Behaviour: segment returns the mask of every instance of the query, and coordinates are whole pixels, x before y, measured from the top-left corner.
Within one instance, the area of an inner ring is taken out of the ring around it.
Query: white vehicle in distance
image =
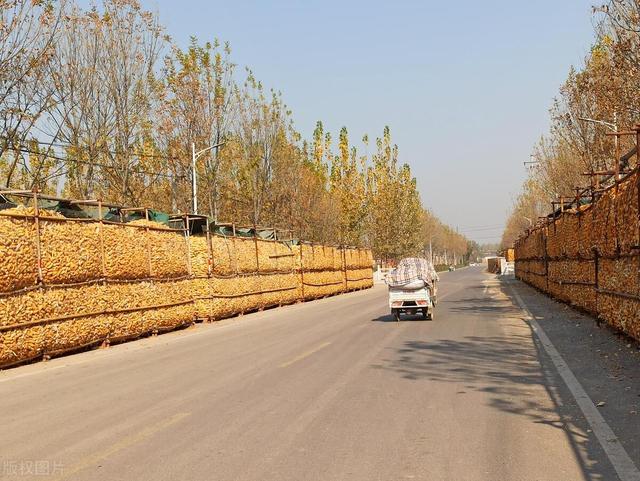
[[[389,288],[389,306],[394,319],[399,322],[401,314],[414,315],[420,313],[423,319],[432,320],[434,316],[434,310],[437,300],[437,286],[438,276],[431,262],[422,258],[407,258],[401,260],[395,269],[390,272],[385,280]]]

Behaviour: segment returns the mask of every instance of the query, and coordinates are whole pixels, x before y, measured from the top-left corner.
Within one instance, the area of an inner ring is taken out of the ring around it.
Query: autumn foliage
[[[236,67],[229,44],[216,40],[202,42],[194,37],[184,49],[174,43],[153,13],[144,10],[136,0],[104,0],[86,10],[72,0],[41,2],[17,0],[0,3],[0,76],[0,179],[3,187],[34,189],[73,198],[96,198],[124,205],[149,207],[168,212],[192,212],[192,148],[199,153],[196,168],[199,212],[222,222],[293,229],[301,239],[373,247],[377,259],[424,253],[430,239],[432,248],[462,259],[467,251],[467,241],[425,213],[409,165],[401,163],[388,126],[369,148],[369,138],[357,139],[366,154],[358,151],[345,126],[334,139],[320,121],[309,140],[295,130],[292,115],[280,92],[266,88],[251,70]]]

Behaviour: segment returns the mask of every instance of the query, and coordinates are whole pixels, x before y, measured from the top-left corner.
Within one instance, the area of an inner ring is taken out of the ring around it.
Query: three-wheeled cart
[[[396,321],[399,321],[401,314],[415,315],[420,313],[423,319],[430,320],[434,320],[434,309],[436,302],[435,296],[432,295],[430,286],[423,286],[416,289],[412,289],[404,287],[389,287],[389,306]]]
[[[408,258],[400,261],[397,266],[387,277],[386,281],[389,287],[389,306],[396,321],[400,321],[400,314],[412,315],[421,314],[422,318],[428,320],[434,319],[434,309],[437,302],[437,288],[438,276],[430,261],[422,258]]]

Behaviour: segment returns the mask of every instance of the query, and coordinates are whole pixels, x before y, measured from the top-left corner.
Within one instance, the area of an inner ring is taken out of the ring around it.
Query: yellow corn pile
[[[86,281],[103,277],[100,232],[100,227],[98,223],[51,221],[40,221],[41,229],[42,262],[43,274],[43,282],[47,284],[65,284]]]
[[[26,288],[35,286],[38,280],[37,267],[37,247],[35,221],[28,219],[22,219],[7,217],[3,215],[0,219],[0,292],[11,292]]]
[[[518,240],[515,246],[517,277],[563,301],[570,303],[603,319],[613,326],[640,340],[640,234],[638,218],[638,183],[640,174],[637,170],[631,176],[606,191],[591,205],[569,210],[548,225],[536,229],[528,235]]]
[[[210,248],[208,244],[206,236],[191,236],[189,239],[192,274],[198,277],[205,277],[209,275],[210,267],[210,261],[212,264],[212,259],[210,259]]]
[[[371,268],[365,268],[363,269],[355,269],[347,271],[346,277],[347,283],[347,290],[357,290],[372,287],[373,285],[373,273]]]
[[[47,288],[28,292],[17,296],[0,297],[0,328],[19,324],[21,327],[0,333],[2,340],[0,344],[0,365],[34,357],[43,353],[75,348],[90,343],[112,338],[143,335],[157,329],[173,327],[194,318],[195,310],[191,302],[191,290],[188,281],[147,282],[105,285],[98,283],[80,286]],[[47,321],[44,325],[29,326],[33,321]],[[183,302],[183,305],[158,307]],[[142,309],[157,306],[152,309]]]
[[[193,236],[189,238],[190,243],[192,267],[194,275],[207,276],[211,264],[213,274],[220,276],[231,276],[236,274],[236,266],[239,273],[254,273],[258,271],[262,273],[281,272],[292,272],[295,268],[295,254],[290,247],[279,242],[262,240],[231,238],[216,235],[210,237],[211,249],[207,244],[207,236]]]
[[[219,319],[233,315],[372,286],[371,251],[311,245],[291,247],[283,243],[253,238],[228,238],[212,235],[208,244],[206,236],[190,236],[157,223],[144,220],[123,224],[65,219],[60,214],[40,210],[37,223],[34,209],[18,208],[0,212],[0,366],[103,342],[122,340],[158,331],[172,329],[196,319]],[[41,280],[38,284],[38,245],[40,249]]]
[[[343,255],[341,249],[331,246],[312,245],[306,244],[294,246],[293,251],[296,257],[295,263],[306,271],[343,270]]]

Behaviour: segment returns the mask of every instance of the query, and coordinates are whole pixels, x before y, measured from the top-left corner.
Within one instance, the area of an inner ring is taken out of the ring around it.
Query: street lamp
[[[589,118],[585,117],[578,117],[579,120],[586,122],[602,125],[606,127],[615,133],[619,132],[618,131],[617,120],[617,112],[614,111],[613,118],[613,122],[610,122],[602,120]],[[615,172],[618,172],[618,168],[620,160],[619,147],[619,136],[615,134],[614,139],[615,152],[616,160],[615,158],[616,166]],[[617,173],[616,178],[617,180]]]
[[[589,122],[603,125],[615,132],[617,132],[617,115],[618,114],[614,113],[614,122],[608,122],[603,120],[599,120],[590,118],[582,117],[578,117],[578,119],[585,122]]]
[[[523,163],[526,168],[534,168],[535,166],[536,165],[540,163],[540,162],[534,155],[530,155],[530,160],[528,161],[524,161]]]
[[[192,142],[191,147],[192,145],[192,206],[194,214],[198,214],[197,187],[197,175],[196,162],[199,157],[203,154],[215,148],[216,149],[221,146],[226,142],[223,141],[208,147],[196,152],[195,143]]]

